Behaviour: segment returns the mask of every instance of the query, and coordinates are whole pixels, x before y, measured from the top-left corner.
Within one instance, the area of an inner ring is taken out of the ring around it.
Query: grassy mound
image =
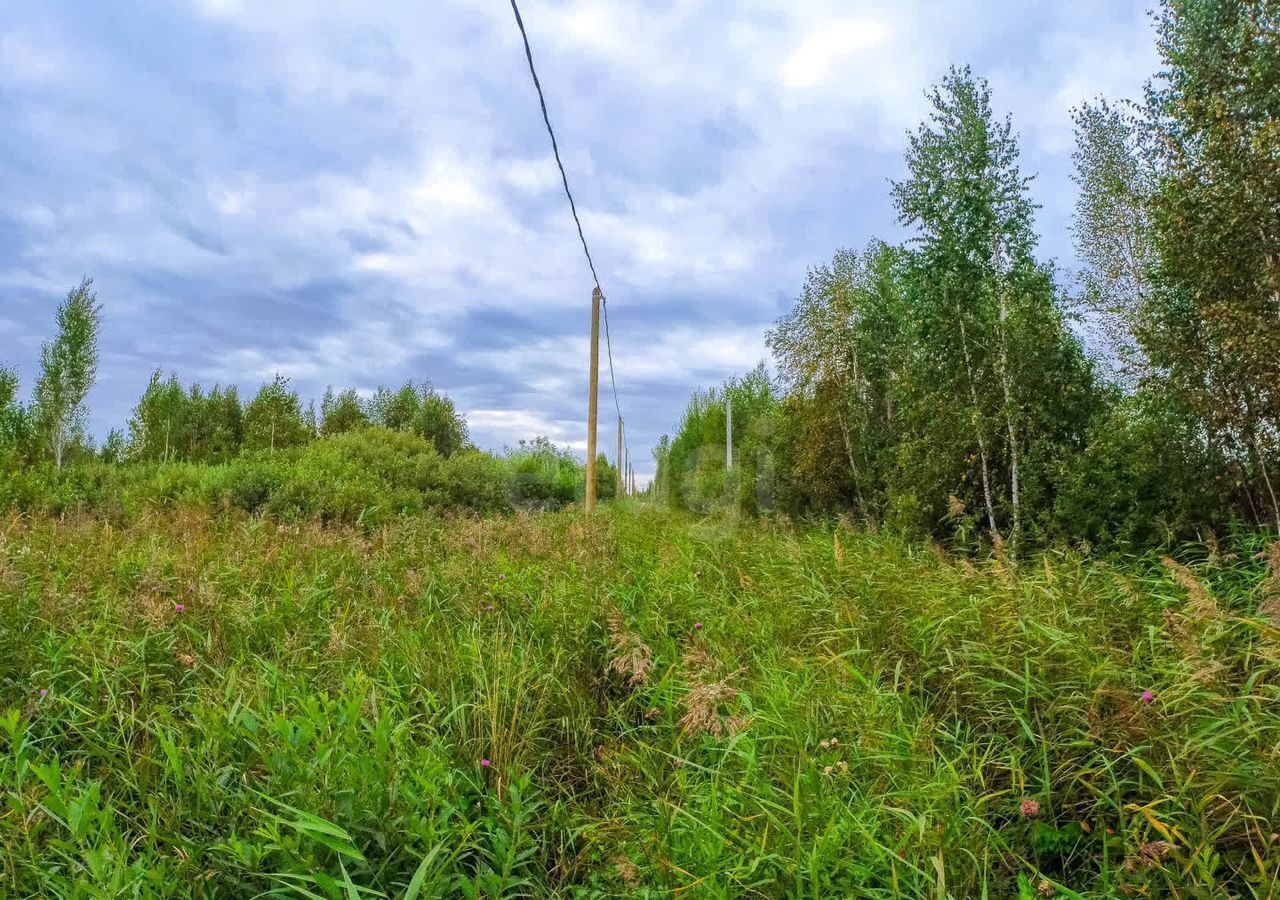
[[[883,536],[764,523],[730,525],[646,510],[609,510],[592,524],[570,513],[485,519],[397,518],[377,528],[328,527],[177,508],[122,522],[7,513],[0,530],[0,895],[333,896],[745,896],[1267,896],[1278,890],[1274,822],[1280,802],[1280,629],[1280,558],[1205,559],[1189,568],[1146,559],[1115,567],[1050,553],[1015,568],[995,560],[976,565]]]

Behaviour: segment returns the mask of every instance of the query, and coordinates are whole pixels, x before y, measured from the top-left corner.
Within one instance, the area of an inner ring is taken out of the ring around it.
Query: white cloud
[[[467,411],[466,418],[473,437],[492,447],[516,446],[519,441],[537,436],[545,436],[558,445],[580,453],[585,452],[587,445],[584,422],[574,419],[553,419],[525,409],[495,408],[480,408]]]
[[[782,71],[783,83],[790,88],[813,88],[823,83],[834,62],[840,57],[882,44],[888,35],[887,29],[880,22],[861,20],[843,20],[829,23],[806,37],[787,59]]]

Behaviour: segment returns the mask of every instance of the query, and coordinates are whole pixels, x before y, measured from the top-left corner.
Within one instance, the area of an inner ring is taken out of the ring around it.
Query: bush
[[[1157,397],[1141,394],[1121,400],[1091,427],[1085,451],[1069,459],[1054,509],[1054,527],[1060,537],[1086,540],[1096,545],[1112,547],[1151,548],[1193,538],[1222,518],[1222,510],[1230,507],[1222,477],[1227,465],[1210,451],[1194,422]]]
[[[77,510],[94,511],[110,516],[133,515],[146,506],[195,505],[225,506],[287,518],[376,525],[395,517],[442,507],[488,513],[508,508],[504,462],[487,453],[467,449],[442,458],[430,440],[413,434],[370,427],[313,442],[305,447],[248,453],[223,466],[176,462],[120,465],[94,462],[57,469],[47,466],[16,470],[0,484],[0,506],[59,514]]]
[[[508,450],[504,458],[507,490],[513,504],[527,508],[553,509],[572,502],[585,492],[583,466],[568,451],[558,448],[545,438],[539,437],[529,442],[522,441],[518,448]]]

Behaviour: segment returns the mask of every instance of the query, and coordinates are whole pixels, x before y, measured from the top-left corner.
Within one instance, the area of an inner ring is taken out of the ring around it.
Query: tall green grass
[[[498,518],[400,518],[375,528],[286,523],[231,511],[155,510],[124,521],[9,513],[0,525],[0,896],[777,897],[1276,896],[1280,787],[1280,629],[1265,615],[1280,605],[1280,576],[1244,547],[1233,557],[1188,550],[1189,568],[1145,558],[1110,565],[1052,552],[1019,564],[953,559],[940,550],[853,530],[692,519],[643,507],[607,511],[592,523],[571,512]]]

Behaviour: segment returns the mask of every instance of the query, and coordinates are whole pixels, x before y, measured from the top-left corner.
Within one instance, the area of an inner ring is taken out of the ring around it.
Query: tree
[[[394,392],[380,386],[369,404],[369,416],[375,423],[394,430],[411,431],[430,440],[439,452],[446,456],[469,445],[469,437],[466,422],[448,396],[435,390],[427,381],[418,385],[408,382]]]
[[[116,464],[125,461],[127,455],[128,445],[122,430],[113,427],[109,432],[107,437],[99,451],[99,458],[104,462]]]
[[[798,431],[788,440],[791,475],[804,498],[800,505],[829,509],[851,506],[867,519],[877,519],[882,511],[886,470],[891,463],[885,456],[896,440],[892,391],[901,364],[899,343],[904,319],[902,263],[905,253],[874,240],[860,253],[840,250],[830,265],[811,269],[795,306],[767,335],[782,386],[789,392],[788,413]]]
[[[344,390],[336,394],[330,386],[323,396],[320,409],[320,433],[324,436],[330,436],[358,429],[370,425],[370,419],[360,398],[354,389]]]
[[[1216,442],[1251,468],[1254,485],[1280,528],[1279,487],[1270,473],[1280,437],[1280,127],[1280,6],[1273,0],[1165,0],[1158,18],[1158,43],[1165,67],[1160,79],[1147,85],[1146,124],[1159,175],[1151,206],[1153,241],[1159,260],[1156,274],[1159,297],[1138,335],[1159,371],[1163,385],[1197,416]]]
[[[206,421],[207,434],[206,459],[213,461],[226,460],[239,452],[244,440],[244,410],[236,387],[232,384],[224,388],[216,384],[205,400],[203,406],[203,416]]]
[[[976,464],[980,503],[993,540],[1004,530],[1013,550],[1023,535],[1027,492],[1046,492],[1051,474],[1049,444],[1064,448],[1082,443],[1092,390],[1092,376],[1079,344],[1066,327],[1052,274],[1032,257],[1036,241],[1028,179],[1018,168],[1019,149],[1009,120],[998,121],[992,112],[988,85],[965,68],[952,70],[929,96],[934,113],[909,139],[908,178],[893,184],[893,196],[902,222],[918,230],[908,278],[911,305],[910,366],[900,391],[908,405],[906,425],[914,430],[901,449],[898,469],[912,512],[940,521],[946,496],[948,513],[965,504],[969,462]],[[923,474],[927,479],[923,494],[916,483]]]
[[[596,473],[595,478],[597,499],[602,501],[617,499],[618,487],[618,469],[614,464],[610,463],[603,452],[597,455]]]
[[[157,369],[153,373],[129,421],[129,440],[130,454],[135,460],[168,461],[177,457],[180,448],[186,449],[183,435],[188,414],[188,398],[176,376],[172,373],[167,380],[163,379],[161,371]]]
[[[306,423],[298,394],[290,390],[288,379],[278,374],[271,381],[263,385],[245,410],[244,419],[245,445],[251,449],[266,449],[273,450],[302,445],[308,441],[313,433]]]
[[[469,445],[469,434],[465,419],[457,410],[451,398],[428,385],[422,385],[419,409],[413,420],[412,430],[431,441],[441,455],[448,456],[455,452],[463,449]]]
[[[370,404],[370,414],[375,423],[392,430],[403,431],[411,430],[415,418],[418,414],[421,403],[417,389],[411,382],[407,382],[396,392],[379,386]]]
[[[1082,275],[1086,304],[1100,329],[1119,382],[1131,392],[1148,373],[1148,359],[1136,339],[1151,299],[1151,278],[1156,262],[1149,209],[1157,181],[1149,152],[1138,144],[1143,132],[1132,116],[1102,100],[1073,109],[1076,142],[1074,179],[1079,189],[1072,229],[1076,252],[1085,265]]]
[[[762,470],[771,476],[771,466],[761,464],[761,457],[769,457],[777,400],[763,363],[742,377],[730,379],[718,388],[694,392],[674,438],[663,441],[655,451],[658,468],[655,480],[668,503],[676,507],[700,510],[727,505],[750,512],[757,511],[762,493],[767,498],[773,492],[771,479],[762,482],[758,477]],[[726,470],[726,404],[733,404],[734,471]]]
[[[85,400],[95,380],[98,361],[98,337],[101,309],[89,278],[85,278],[77,287],[72,289],[57,310],[58,336],[42,346],[41,361],[42,370],[35,388],[36,423],[41,439],[52,453],[56,466],[61,467],[65,451],[69,444],[83,436],[87,412]]]
[[[18,400],[19,379],[16,370],[0,365],[0,454],[23,452],[28,439],[29,421],[27,411]]]

